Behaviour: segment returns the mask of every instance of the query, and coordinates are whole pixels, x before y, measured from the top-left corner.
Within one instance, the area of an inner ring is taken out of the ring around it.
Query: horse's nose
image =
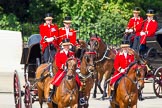
[[[144,87],[144,83],[139,83],[137,86],[138,89],[142,90]]]
[[[91,72],[94,72],[95,69],[94,66],[90,66],[88,70]]]

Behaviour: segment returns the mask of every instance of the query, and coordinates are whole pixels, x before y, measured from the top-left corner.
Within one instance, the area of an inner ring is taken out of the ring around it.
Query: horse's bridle
[[[95,67],[95,65],[94,64],[90,64],[86,62],[86,67],[83,67],[87,69],[85,70],[89,73],[87,75],[83,75],[80,71],[79,76],[82,77],[84,79],[85,79],[89,78],[93,76],[94,72],[89,69],[90,66]],[[84,53],[86,54],[93,55],[91,54],[96,55],[96,52],[91,51],[88,51]]]
[[[112,59],[106,55],[109,55],[110,49],[108,45],[107,46],[107,47],[104,52],[105,52],[101,59],[100,59],[94,62],[97,63],[102,61],[106,58],[107,59]],[[101,39],[99,38],[94,38],[94,37],[89,40],[93,41],[91,40],[96,40],[96,41],[98,44],[98,46],[101,41]],[[98,51],[96,49],[96,54],[99,55],[97,53]],[[94,46],[95,42],[94,43],[92,46]],[[99,48],[98,47],[98,49],[99,49]]]
[[[140,74],[140,69],[143,67],[141,65],[137,64],[135,65],[136,62],[133,63],[133,65],[130,66],[130,67],[128,67],[127,72],[124,76],[125,78],[129,79],[134,84],[137,86],[137,88],[139,90],[140,87],[140,84],[138,83],[140,80],[144,80],[144,78],[138,78],[138,76],[142,75]],[[135,72],[136,72],[136,77],[135,80],[132,80],[130,77],[129,78],[127,74],[128,74],[129,71],[130,70],[131,66],[134,66],[133,68],[136,70]],[[125,90],[126,90],[127,94],[125,97],[128,95],[129,96],[129,104],[131,102],[131,97],[133,97],[131,96],[131,93],[128,93],[127,89],[126,89],[126,82],[124,78],[124,86],[125,86]],[[134,65],[135,65],[135,66]]]

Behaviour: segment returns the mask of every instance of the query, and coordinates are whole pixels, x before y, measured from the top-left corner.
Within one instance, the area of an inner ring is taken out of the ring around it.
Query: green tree
[[[0,23],[0,29],[3,30],[7,30],[20,31],[22,30],[21,27],[20,23],[17,18],[14,14],[8,14],[10,15],[2,14],[4,15],[0,15],[0,20],[1,18]]]

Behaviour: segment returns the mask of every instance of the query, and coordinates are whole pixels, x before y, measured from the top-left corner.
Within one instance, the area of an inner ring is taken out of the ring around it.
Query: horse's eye
[[[90,60],[88,56],[85,56],[86,61],[89,62]]]
[[[90,41],[88,41],[87,44],[90,45]]]
[[[95,46],[99,45],[98,44],[98,42],[95,42]]]
[[[141,76],[140,71],[138,68],[137,72],[137,76],[140,77]]]

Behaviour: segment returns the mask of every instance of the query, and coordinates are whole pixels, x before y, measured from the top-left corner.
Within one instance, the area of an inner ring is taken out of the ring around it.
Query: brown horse
[[[89,104],[88,102],[90,97],[90,92],[93,87],[94,83],[94,73],[95,75],[94,71],[95,73],[94,61],[96,53],[95,52],[87,51],[89,50],[85,51],[82,58],[81,59],[81,63],[79,76],[81,80],[81,81],[83,84],[82,88],[80,90],[80,97],[84,98],[86,102],[86,104],[84,105],[80,105],[79,103],[79,108],[88,108]]]
[[[42,108],[43,101],[48,98],[48,93],[47,95],[48,91],[44,89],[47,83],[49,83],[52,79],[50,76],[50,71],[49,73],[50,69],[50,67],[53,65],[50,63],[46,63],[42,64],[37,68],[36,73],[36,78],[37,84],[38,94],[40,106]]]
[[[112,108],[119,108],[117,107],[124,108],[129,108],[127,107],[133,108],[137,108],[138,93],[138,89],[142,88],[144,87],[144,83],[145,71],[143,69],[142,64],[141,66],[140,62],[135,62],[131,63],[128,67],[128,71],[127,69],[126,75],[125,73],[119,82],[119,85],[117,86],[115,86],[116,94],[113,99],[110,103]],[[109,86],[109,92],[110,94],[110,90],[111,90]]]
[[[77,108],[78,104],[78,92],[79,92],[77,84],[75,79],[76,71],[75,73],[77,63],[76,59],[71,58],[69,59],[68,59],[66,63],[67,65],[67,70],[65,70],[66,74],[61,83],[57,88],[56,92],[55,93],[52,98],[52,101],[59,106],[57,107],[59,108],[64,108],[66,107]],[[52,80],[52,78],[51,78],[47,76],[47,77],[37,83],[38,92],[39,100],[41,107],[42,108],[42,102],[43,98],[47,99],[49,94],[49,87]],[[39,66],[36,72],[36,78],[39,79],[42,77],[40,76],[45,76],[49,73],[48,70],[44,71],[44,70],[47,66],[47,64],[43,64]],[[54,108],[53,103],[47,103],[49,108]],[[55,66],[55,62],[52,64]],[[53,67],[55,68],[57,67]],[[43,75],[42,73],[43,71]]]
[[[90,45],[90,49],[91,51],[95,51],[96,53],[95,67],[97,72],[98,73],[96,78],[94,90],[93,97],[96,98],[97,89],[97,85],[101,93],[103,93],[102,99],[107,96],[106,90],[107,86],[106,80],[111,76],[113,68],[114,61],[116,54],[116,50],[115,50],[111,48],[107,45],[104,42],[99,36],[95,35],[91,35],[90,40],[88,44]],[[103,76],[105,76],[104,87],[104,92],[101,87],[101,82],[103,78]]]

